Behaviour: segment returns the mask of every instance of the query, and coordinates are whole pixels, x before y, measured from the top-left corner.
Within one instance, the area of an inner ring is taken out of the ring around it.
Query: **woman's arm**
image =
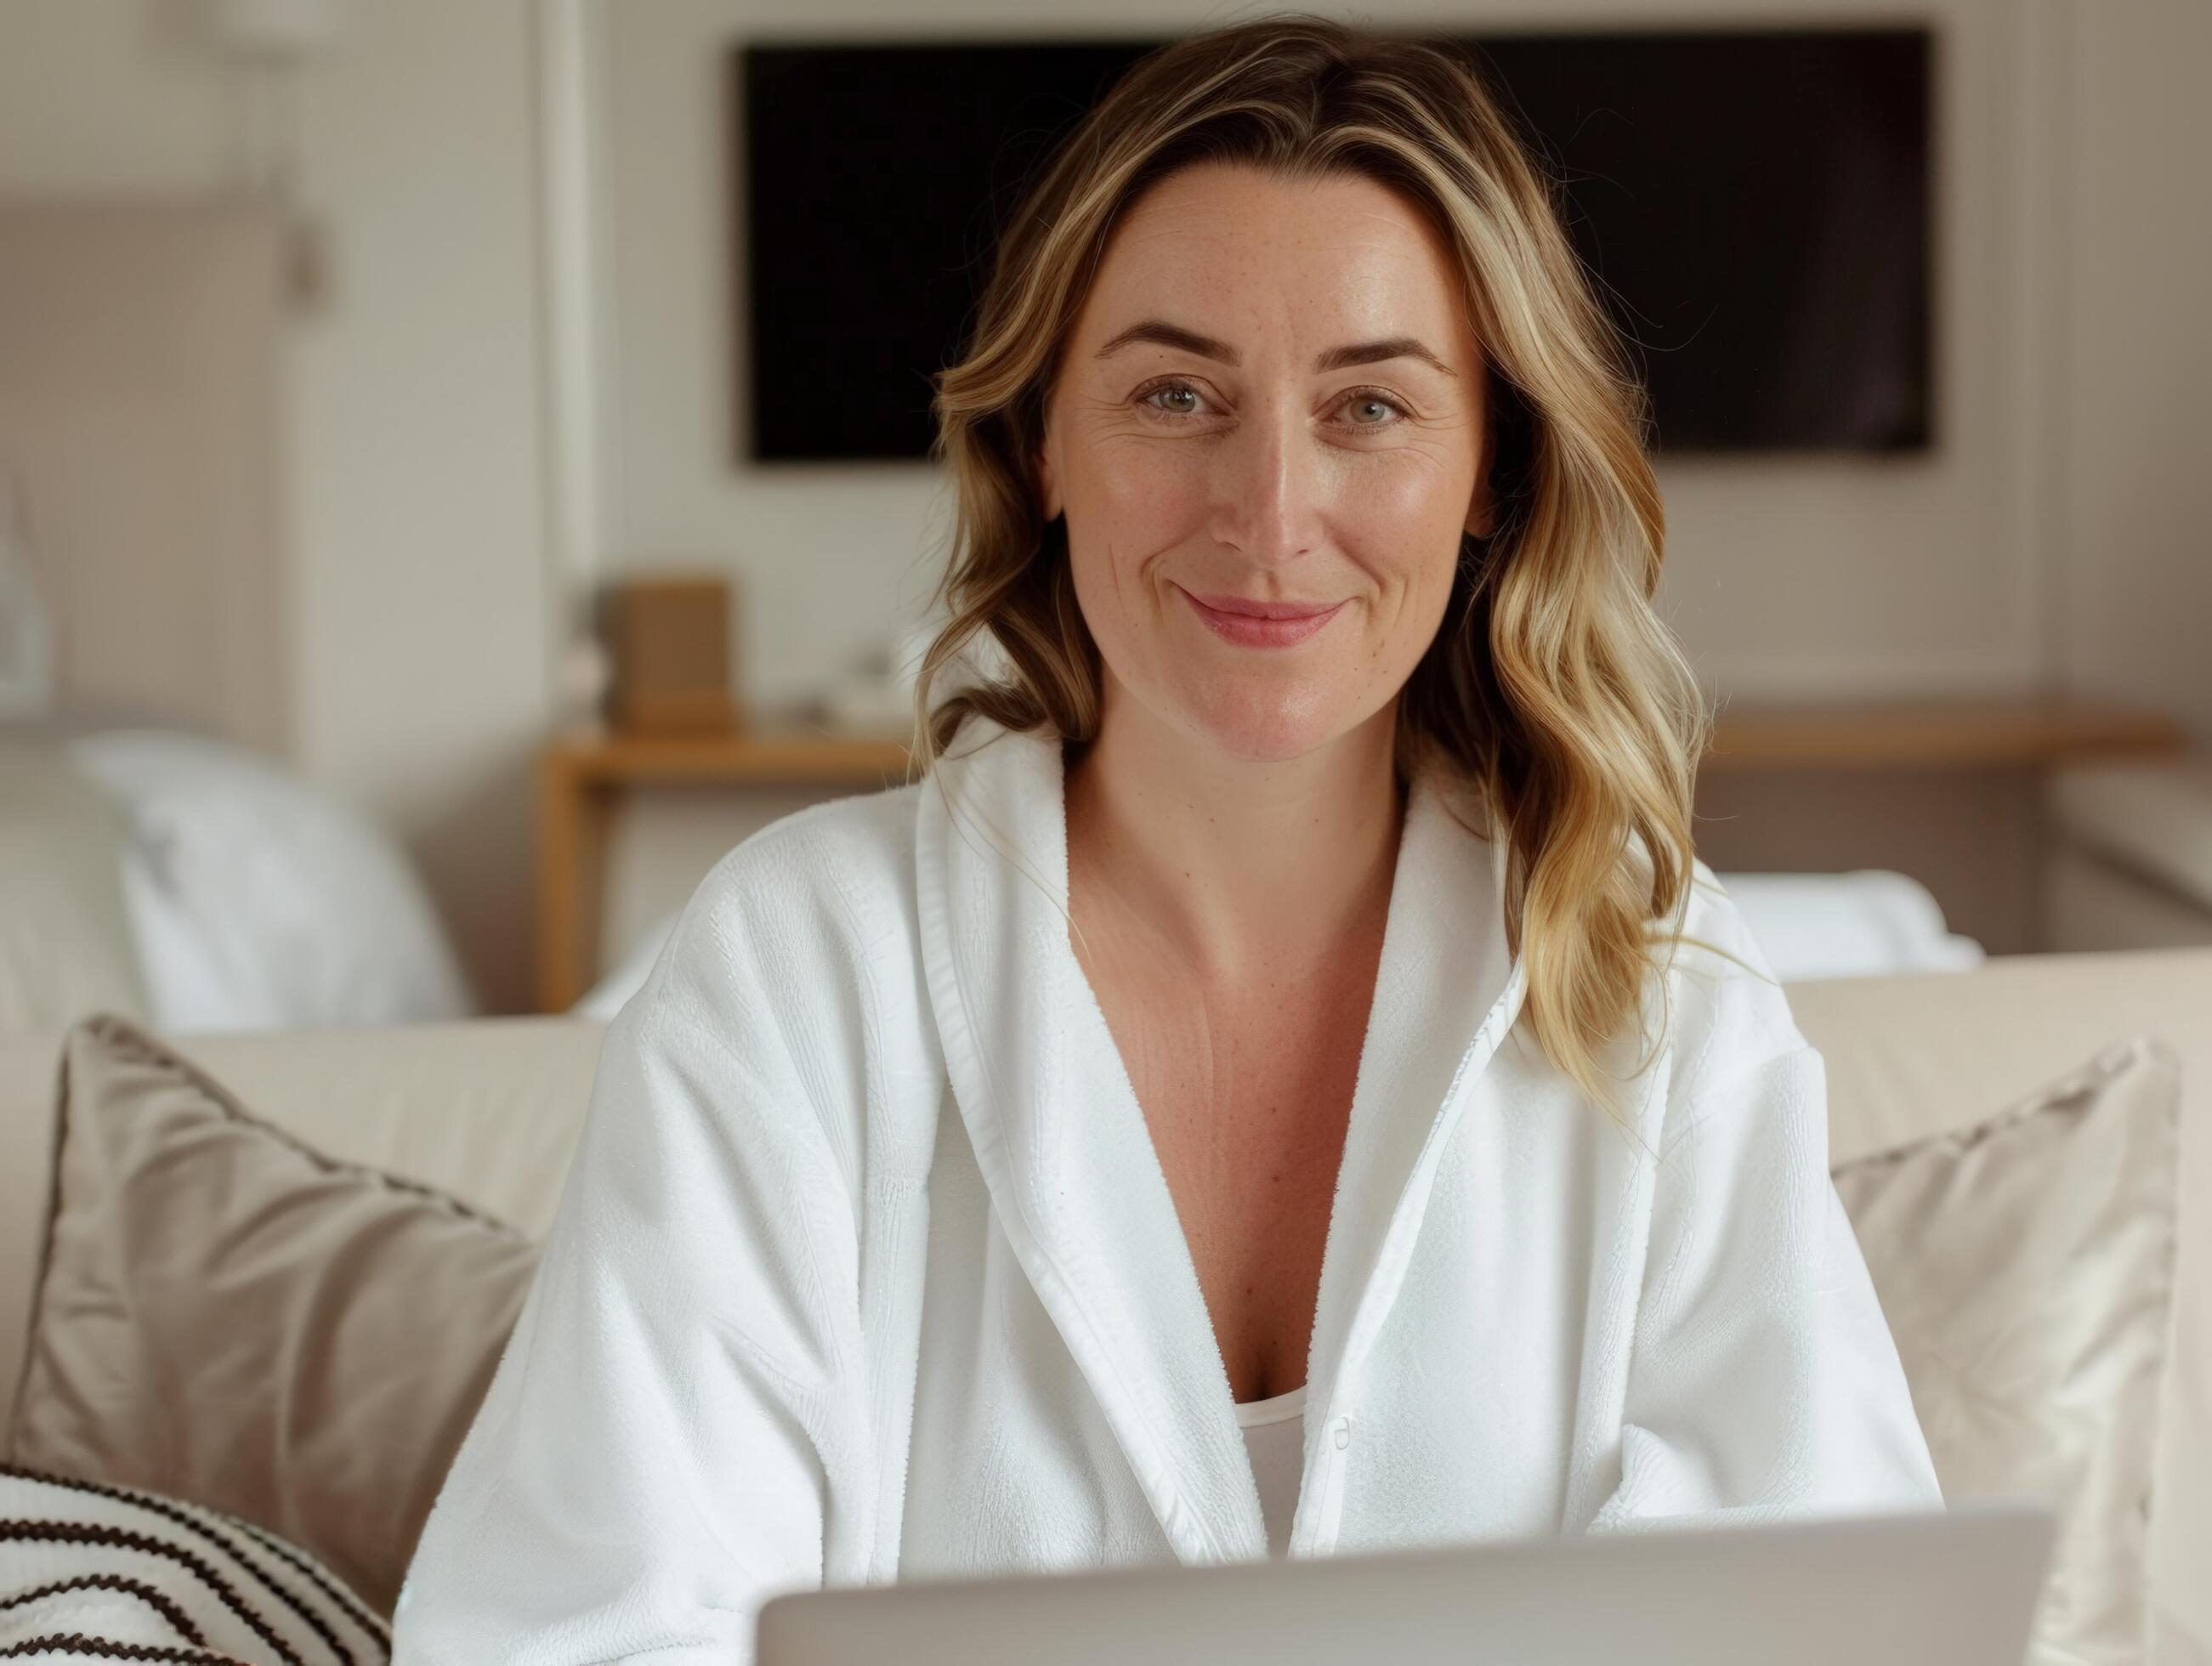
[[[1730,988],[1686,1078],[1670,1091],[1639,1307],[1626,1375],[1619,1484],[1588,1523],[1591,1532],[1694,1517],[1710,1525],[1864,1509],[1941,1508],[1942,1496],[1893,1342],[1851,1226],[1828,1171],[1825,1062],[1791,1024],[1781,990],[1753,980]]]
[[[489,1389],[424,1529],[394,1617],[399,1666],[571,1666],[622,1661],[742,1663],[750,1659],[755,1609],[774,1590],[823,1583],[827,1520],[871,1508],[858,1310],[858,1235],[848,1181],[771,1015],[790,992],[769,988],[748,945],[773,929],[726,868],[695,895],[646,986],[608,1028],[581,1140],[536,1279]]]

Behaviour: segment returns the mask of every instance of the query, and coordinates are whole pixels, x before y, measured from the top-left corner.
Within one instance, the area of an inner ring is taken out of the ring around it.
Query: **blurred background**
[[[996,222],[1029,163],[1145,48],[1243,13],[1158,2],[902,5],[769,0],[0,0],[0,1026],[53,1026],[94,1001],[183,1029],[295,1027],[618,1005],[705,868],[746,833],[808,802],[902,780],[904,690],[951,524],[945,482],[927,460],[927,375],[955,353]],[[1699,840],[1785,978],[1944,968],[2038,950],[2212,945],[2212,538],[2199,502],[2212,451],[2211,100],[2212,11],[2198,0],[1950,0],[1911,6],[1544,2],[1362,8],[1357,21],[1475,42],[1561,188],[1570,228],[1650,380],[1670,530],[1662,605],[1720,706],[1720,739],[1701,773]]]

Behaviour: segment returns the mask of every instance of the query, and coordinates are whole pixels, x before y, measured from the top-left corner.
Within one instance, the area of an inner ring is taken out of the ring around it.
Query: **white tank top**
[[[1303,1465],[1304,1386],[1273,1397],[1235,1405],[1257,1485],[1271,1556],[1284,1556],[1300,1486]]]

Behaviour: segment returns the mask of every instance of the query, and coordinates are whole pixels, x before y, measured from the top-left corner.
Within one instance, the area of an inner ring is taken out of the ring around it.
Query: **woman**
[[[1705,723],[1694,679],[1651,607],[1663,529],[1636,393],[1530,165],[1474,74],[1438,50],[1280,17],[1185,40],[1140,63],[1060,153],[1006,232],[967,358],[940,378],[941,449],[960,486],[959,541],[918,699],[922,780],[801,812],[744,842],[699,887],[644,989],[609,1029],[584,1139],[531,1298],[421,1543],[397,1619],[402,1662],[740,1661],[773,1590],[931,1574],[1327,1554],[1493,1535],[1942,1503],[1892,1341],[1826,1170],[1824,1067],[1691,839],[1691,788]],[[987,641],[1000,657],[939,699],[939,678]]]

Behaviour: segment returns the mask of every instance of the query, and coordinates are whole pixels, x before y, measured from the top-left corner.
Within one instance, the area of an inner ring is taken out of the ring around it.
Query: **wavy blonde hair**
[[[1399,696],[1395,732],[1401,774],[1421,752],[1441,756],[1474,785],[1508,840],[1506,939],[1527,967],[1526,1013],[1547,1056],[1620,1121],[1599,1058],[1639,1013],[1655,941],[1674,945],[1693,878],[1692,794],[1711,725],[1694,672],[1650,603],[1661,574],[1665,514],[1645,447],[1649,403],[1561,228],[1549,180],[1532,163],[1474,62],[1441,45],[1377,35],[1309,15],[1276,13],[1179,40],[1136,63],[1050,157],[1006,223],[963,357],[934,378],[935,461],[951,465],[958,494],[953,546],[932,600],[949,616],[920,664],[915,696],[915,769],[927,774],[972,714],[1083,744],[1096,736],[1102,708],[1101,658],[1075,599],[1062,516],[1045,523],[1036,463],[1058,362],[1115,228],[1146,189],[1179,167],[1203,161],[1241,164],[1295,180],[1349,172],[1384,184],[1427,216],[1460,262],[1470,317],[1485,352],[1498,512],[1489,535],[1465,537],[1443,624]],[[1006,670],[933,702],[933,684],[981,633],[1006,656]]]

